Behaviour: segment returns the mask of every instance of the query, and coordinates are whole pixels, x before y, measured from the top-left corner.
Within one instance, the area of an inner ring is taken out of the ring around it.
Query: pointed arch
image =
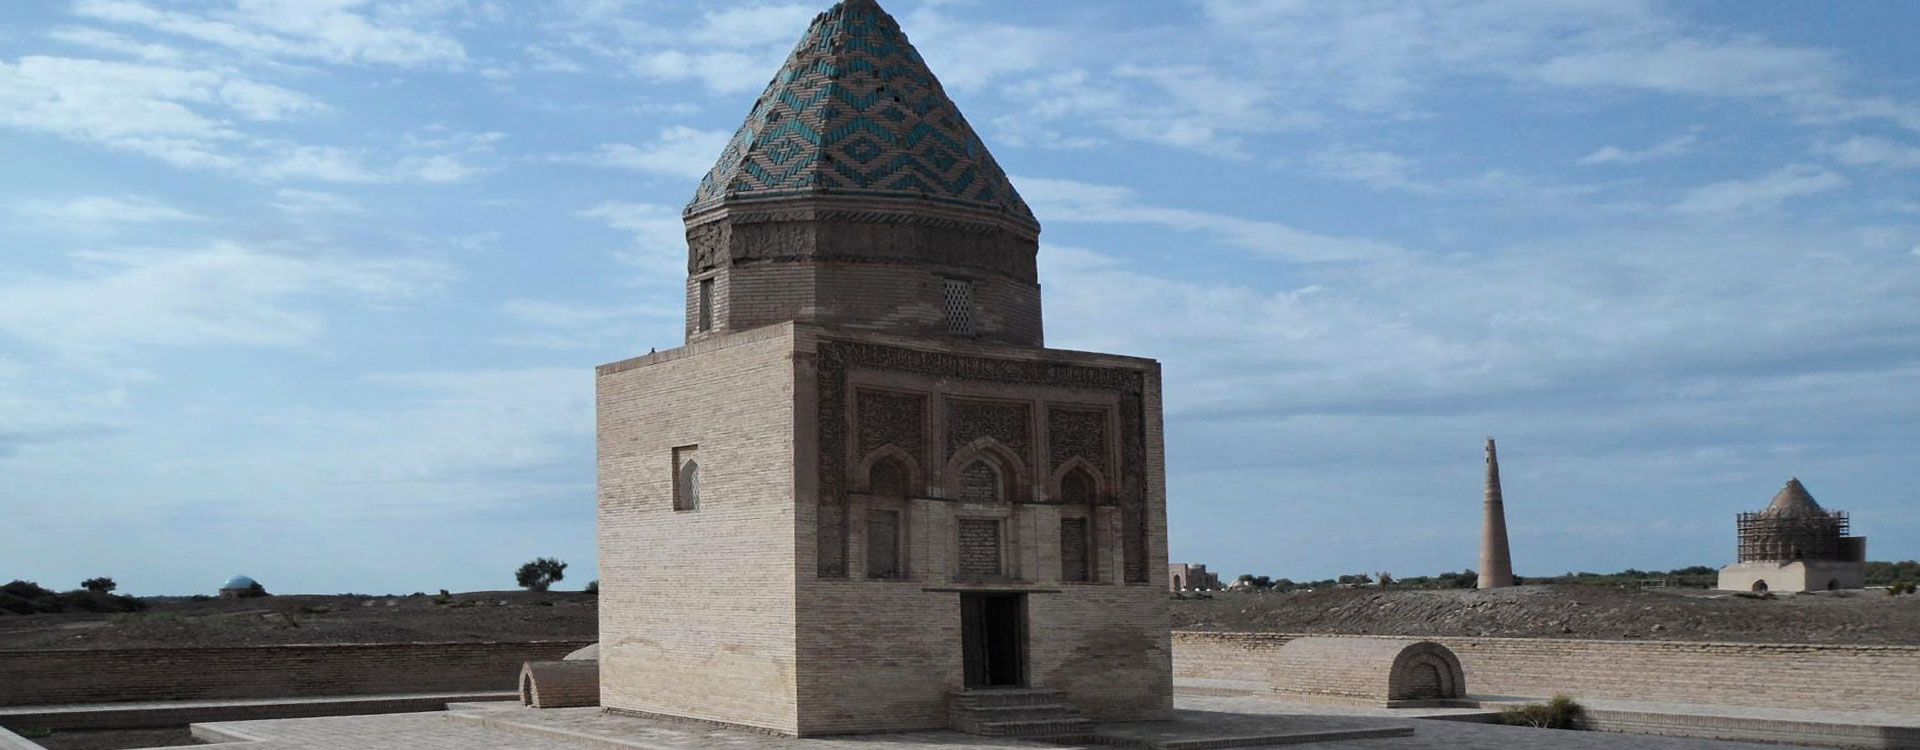
[[[1048,496],[1057,503],[1092,505],[1103,504],[1112,494],[1102,474],[1088,461],[1079,457],[1073,457],[1057,467],[1048,482]]]
[[[955,452],[945,468],[945,496],[955,499],[994,502],[1008,502],[1025,498],[1018,488],[1031,486],[1025,466],[1014,452],[991,438],[980,438]]]
[[[674,509],[680,511],[698,510],[700,503],[700,468],[697,459],[688,458],[678,468],[674,498]]]
[[[892,497],[907,497],[917,495],[925,491],[925,484],[918,461],[903,449],[891,444],[887,444],[873,450],[859,463],[855,480],[855,489],[871,494]]]

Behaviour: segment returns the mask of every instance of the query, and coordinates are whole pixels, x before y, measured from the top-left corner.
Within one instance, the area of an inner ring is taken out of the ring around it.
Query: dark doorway
[[[1025,687],[1025,594],[961,594],[963,653],[965,668],[965,688]]]

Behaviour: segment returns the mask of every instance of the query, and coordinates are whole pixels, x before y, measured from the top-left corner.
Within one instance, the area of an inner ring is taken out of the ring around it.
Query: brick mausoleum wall
[[[267,698],[513,690],[522,661],[556,660],[590,643],[578,640],[511,643],[418,643],[350,645],[306,645],[210,648],[68,650],[0,650],[0,706],[68,703]]]
[[[797,734],[794,591],[796,360],[793,326],[787,323],[721,337],[601,367],[598,376],[598,438],[601,703],[608,709],[694,718]],[[698,509],[674,510],[675,449],[697,446]]]
[[[1461,659],[1469,693],[1543,697],[1559,691],[1582,697],[1920,714],[1920,647],[1657,642],[1541,639],[1424,637],[1450,648]],[[1298,635],[1188,632],[1173,633],[1175,678],[1264,681],[1274,651]]]

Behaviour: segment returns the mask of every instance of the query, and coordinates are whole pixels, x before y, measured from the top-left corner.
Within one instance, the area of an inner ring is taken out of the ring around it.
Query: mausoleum
[[[1796,592],[1861,588],[1864,584],[1865,538],[1849,536],[1850,519],[1845,511],[1828,511],[1820,506],[1797,478],[1791,478],[1763,511],[1739,514],[1737,521],[1739,543],[1738,562],[1719,571],[1719,590]]]
[[[799,735],[946,727],[1010,734],[1060,730],[1087,719],[1137,719],[1171,707],[1160,366],[1149,359],[1044,348],[1036,218],[894,20],[872,0],[847,0],[817,17],[699,187],[684,214],[689,248],[685,346],[598,368],[601,705],[616,713],[683,717]]]

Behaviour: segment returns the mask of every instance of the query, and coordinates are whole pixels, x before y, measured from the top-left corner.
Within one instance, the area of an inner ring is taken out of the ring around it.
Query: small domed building
[[[1797,592],[1862,588],[1864,584],[1865,537],[1848,536],[1850,522],[1847,512],[1823,510],[1797,478],[1791,478],[1764,510],[1738,515],[1739,561],[1720,570],[1719,590]]]
[[[244,575],[235,575],[227,580],[219,589],[220,598],[232,599],[258,595],[258,590],[262,588],[254,579]]]

